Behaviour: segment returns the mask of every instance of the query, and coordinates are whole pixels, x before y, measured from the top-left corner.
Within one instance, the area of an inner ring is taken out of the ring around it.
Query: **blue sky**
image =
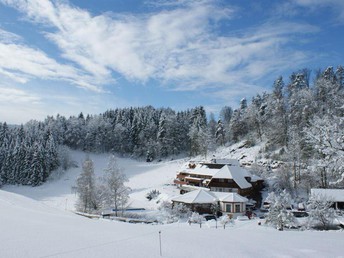
[[[344,1],[340,0],[231,1],[211,0],[178,1],[160,0],[155,1],[123,0],[63,0],[59,1],[37,0],[0,0],[0,120],[12,123],[24,123],[31,119],[43,120],[47,115],[76,115],[81,112],[92,114],[98,114],[110,108],[151,105],[155,107],[171,107],[177,110],[203,105],[208,112],[218,113],[222,106],[228,105],[236,108],[243,97],[250,98],[258,93],[270,90],[274,80],[281,74],[287,83],[290,72],[305,68],[316,69],[330,66],[344,65]]]

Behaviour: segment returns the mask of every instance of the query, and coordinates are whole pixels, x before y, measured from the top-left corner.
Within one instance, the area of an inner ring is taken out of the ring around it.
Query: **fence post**
[[[162,252],[161,243],[161,231],[159,231],[159,240],[160,252],[160,256],[162,256]]]

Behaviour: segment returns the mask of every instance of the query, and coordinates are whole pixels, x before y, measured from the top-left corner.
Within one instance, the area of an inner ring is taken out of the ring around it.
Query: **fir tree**
[[[275,226],[278,230],[283,230],[285,227],[292,226],[294,222],[294,217],[292,213],[288,209],[291,205],[291,198],[289,194],[285,190],[279,194],[271,193],[268,196],[266,200],[270,202],[270,206],[269,211],[266,218],[266,222],[267,224]]]

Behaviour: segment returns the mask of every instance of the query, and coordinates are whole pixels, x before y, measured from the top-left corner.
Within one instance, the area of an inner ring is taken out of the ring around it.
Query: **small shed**
[[[334,208],[337,209],[344,210],[344,189],[311,189],[311,195],[316,196],[323,196],[334,203]]]

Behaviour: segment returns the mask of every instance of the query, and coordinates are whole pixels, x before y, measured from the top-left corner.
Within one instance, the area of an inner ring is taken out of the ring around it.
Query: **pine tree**
[[[208,138],[207,129],[207,124],[206,115],[204,110],[203,107],[197,107],[192,111],[191,122],[191,123],[188,135],[190,140],[190,156],[198,155],[199,154],[204,154],[206,157],[207,149],[207,142]]]
[[[289,123],[287,115],[287,106],[286,99],[284,93],[285,84],[282,77],[278,77],[275,81],[273,85],[273,92],[267,96],[266,102],[265,113],[265,122],[263,126],[263,129],[268,139],[270,145],[274,146],[279,146],[283,147],[288,145],[288,129]]]
[[[268,196],[266,200],[270,202],[270,206],[269,211],[266,218],[266,222],[267,224],[275,226],[278,230],[283,230],[285,227],[292,226],[294,222],[294,217],[292,213],[288,210],[287,210],[291,205],[291,198],[289,194],[285,190],[279,194],[271,193]]]
[[[157,132],[158,151],[158,155],[161,157],[167,157],[169,154],[169,144],[168,125],[169,127],[165,114],[162,114],[159,121],[158,134]]]
[[[36,186],[39,185],[44,182],[47,178],[47,171],[45,166],[44,155],[44,150],[40,144],[39,142],[35,142],[34,146],[33,147],[33,154],[30,169],[30,185]]]
[[[221,120],[218,120],[216,127],[215,138],[216,136],[216,141],[220,146],[224,145],[225,141],[225,132],[224,127]]]
[[[252,103],[251,104],[247,109],[246,117],[248,125],[249,130],[247,131],[250,131],[255,134],[254,138],[258,138],[261,142],[262,141],[263,133],[263,126],[266,120],[266,108],[267,104],[264,102],[266,102],[265,97],[263,98],[258,94],[257,96],[252,99]]]
[[[58,151],[55,140],[52,134],[49,134],[48,138],[45,144],[45,161],[46,173],[45,178],[47,178],[49,176],[50,172],[54,170],[59,167],[59,160]]]
[[[242,138],[247,135],[248,131],[248,126],[246,118],[246,114],[247,108],[246,110],[247,105],[245,104],[246,100],[247,99],[243,99],[241,102],[241,108],[239,109],[234,110],[232,118],[231,117],[230,130],[231,139],[235,142],[237,142]]]
[[[216,135],[217,123],[216,121],[213,113],[210,113],[209,117],[208,126],[207,124],[209,135],[216,140]]]
[[[342,66],[338,66],[336,70],[335,77],[336,75],[336,80],[339,86],[339,89],[342,90],[344,85],[344,67]]]

